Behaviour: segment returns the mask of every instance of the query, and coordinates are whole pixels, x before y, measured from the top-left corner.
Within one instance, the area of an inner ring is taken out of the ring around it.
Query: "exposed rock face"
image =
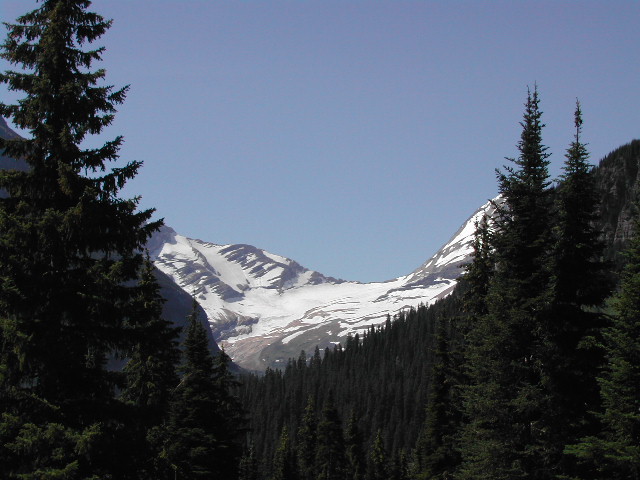
[[[283,366],[288,358],[297,356],[302,349],[311,354],[317,344],[321,349],[345,340],[347,335],[384,322],[388,316],[421,303],[429,304],[451,292],[462,272],[461,266],[469,260],[475,221],[485,214],[491,215],[494,207],[488,202],[466,222],[445,246],[423,265],[408,275],[384,282],[364,283],[343,281],[306,269],[290,259],[247,245],[220,245],[187,238],[166,227],[151,239],[149,247],[155,265],[185,290],[195,296],[206,312],[216,341],[225,343],[226,350],[240,366],[255,370]]]
[[[310,354],[317,344],[321,349],[344,340],[347,335],[383,322],[388,316],[421,303],[428,304],[452,292],[462,271],[461,266],[469,261],[474,222],[483,215],[493,215],[493,205],[489,202],[476,212],[436,254],[411,274],[388,281],[364,284],[336,279],[307,269],[292,260],[249,245],[218,245],[184,237],[167,227],[150,239],[148,247],[159,270],[158,277],[166,302],[164,316],[178,325],[184,325],[191,310],[193,294],[202,306],[201,314],[212,328],[211,347],[215,352],[218,348],[213,338],[224,342],[233,359],[246,368],[261,370],[268,366],[283,366],[288,358],[297,356],[302,348]],[[620,253],[633,233],[636,205],[640,198],[640,140],[635,140],[608,154],[594,171],[601,200],[599,225],[606,245],[606,256],[618,269],[624,262]],[[27,170],[26,162],[7,157],[0,152],[0,169]],[[20,138],[0,116],[0,139]]]
[[[637,214],[637,204],[640,199],[640,140],[635,140],[615,150],[602,159],[595,171],[596,184],[600,193],[600,226],[606,247],[606,258],[611,261],[619,268],[624,261],[620,254],[634,231],[634,218]]]

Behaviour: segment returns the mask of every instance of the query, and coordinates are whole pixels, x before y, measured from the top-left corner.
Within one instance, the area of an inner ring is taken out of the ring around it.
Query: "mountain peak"
[[[305,268],[291,259],[245,244],[223,245],[183,237],[167,226],[162,229],[149,241],[149,249],[156,266],[175,281],[181,288],[195,296],[206,312],[214,337],[225,344],[225,349],[240,366],[255,370],[284,366],[288,358],[298,356],[300,350],[313,351],[316,345],[325,348],[345,339],[348,334],[358,332],[385,321],[387,316],[423,303],[429,304],[452,292],[462,271],[461,266],[469,260],[475,221],[483,215],[492,213],[492,203],[488,202],[467,220],[454,236],[429,260],[409,275],[385,282],[364,283],[339,280]]]

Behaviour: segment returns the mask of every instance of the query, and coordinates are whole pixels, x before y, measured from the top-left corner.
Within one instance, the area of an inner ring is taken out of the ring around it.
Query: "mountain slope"
[[[186,331],[186,327],[188,323],[187,318],[192,312],[193,305],[191,297],[181,289],[170,279],[163,273],[157,270],[154,273],[160,287],[160,292],[163,298],[166,300],[163,306],[163,318],[171,322],[176,326],[184,329],[180,337],[183,338]],[[28,165],[24,160],[11,158],[5,155],[3,151],[0,151],[0,169],[13,169],[21,171],[27,171]],[[5,119],[0,116],[0,137],[7,140],[21,137],[9,127]],[[213,335],[209,335],[209,348],[214,355],[221,351],[213,338]],[[198,306],[199,317],[201,322],[206,322],[206,316],[203,309]],[[112,366],[116,367],[122,365],[121,361],[111,360]],[[4,198],[7,194],[5,190],[0,189],[0,198]]]
[[[421,303],[431,303],[452,291],[462,271],[460,267],[468,261],[475,220],[493,209],[488,202],[472,216],[430,260],[408,275],[384,282],[368,283],[350,282],[329,277],[307,269],[290,259],[247,245],[220,245],[187,238],[166,227],[151,239],[148,248],[156,266],[175,281],[183,290],[195,296],[206,312],[216,340],[224,342],[226,350],[239,366],[260,371],[265,368],[283,366],[288,357],[297,357],[301,349],[311,354],[316,345],[323,348],[345,339],[347,335],[383,322],[388,316]]]

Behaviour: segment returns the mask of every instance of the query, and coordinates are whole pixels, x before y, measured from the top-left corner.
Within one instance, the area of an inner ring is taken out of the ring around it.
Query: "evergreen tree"
[[[287,428],[283,427],[280,437],[279,444],[274,455],[272,470],[271,480],[296,480],[299,478],[297,472],[295,450],[291,445]]]
[[[239,466],[239,475],[238,480],[259,480],[259,466],[258,461],[256,457],[255,450],[253,443],[254,442],[250,442],[246,450],[243,454],[240,461]]]
[[[107,358],[130,348],[125,325],[137,292],[135,284],[143,259],[142,248],[159,223],[148,223],[153,211],[137,211],[138,199],[122,200],[117,195],[126,182],[136,175],[140,161],[110,169],[109,164],[117,159],[121,136],[97,148],[83,148],[86,137],[99,133],[112,122],[116,106],[123,102],[127,89],[102,85],[105,70],[92,70],[92,64],[101,59],[104,48],[89,50],[84,48],[102,36],[112,23],[88,10],[89,0],[42,0],[40,7],[7,25],[9,33],[0,53],[3,59],[22,70],[0,73],[0,82],[25,95],[16,105],[0,103],[0,115],[11,119],[15,125],[30,133],[29,139],[0,140],[0,150],[8,156],[25,160],[28,171],[0,171],[0,188],[9,194],[0,200],[0,403],[2,418],[0,425],[0,460],[5,478],[83,478],[114,475],[126,478],[116,460],[121,437],[127,435],[126,417],[114,394],[122,376],[106,368]]]
[[[317,441],[317,419],[315,411],[315,403],[313,397],[309,396],[297,437],[297,456],[299,468],[298,468],[301,480],[315,480],[315,465]]]
[[[406,455],[403,449],[399,452],[394,453],[392,463],[390,467],[389,480],[409,480],[410,476],[409,471],[409,467]],[[442,478],[451,478],[446,476]]]
[[[628,262],[624,271],[620,290],[613,303],[615,312],[611,324],[605,331],[606,364],[599,381],[602,404],[604,409],[600,417],[602,428],[598,435],[586,437],[578,444],[568,447],[568,452],[578,457],[585,468],[580,477],[586,479],[640,480],[640,234],[640,223],[636,222],[636,234],[631,241],[627,254]]]
[[[368,473],[368,478],[371,480],[386,480],[389,478],[388,455],[384,447],[381,430],[378,430],[369,454]]]
[[[332,392],[330,392],[325,402],[322,413],[322,419],[318,425],[317,432],[316,471],[318,480],[340,480],[344,479],[346,462],[345,453],[345,446],[341,420],[338,412],[335,406]]]
[[[132,407],[131,415],[134,419],[137,427],[135,433],[128,438],[127,458],[140,464],[136,475],[137,479],[148,478],[157,479],[164,466],[161,457],[163,430],[168,415],[171,392],[179,382],[176,369],[180,356],[177,339],[179,330],[173,327],[170,322],[162,319],[162,306],[164,302],[159,292],[159,287],[153,274],[153,265],[147,255],[141,276],[137,300],[129,324],[129,335],[133,344],[128,362],[125,366],[126,385],[122,393],[122,399]]]
[[[580,103],[576,101],[576,108],[574,114],[574,124],[575,130],[574,139],[568,148],[557,194],[558,218],[555,229],[556,239],[553,268],[554,276],[555,301],[580,307],[586,306],[591,307],[600,305],[610,293],[611,286],[606,274],[606,264],[602,262],[603,243],[600,239],[601,234],[595,226],[599,204],[593,168],[588,161],[589,155],[586,147],[581,138],[583,121]]]
[[[242,450],[241,439],[246,430],[245,425],[245,414],[236,395],[240,383],[230,370],[231,359],[226,353],[223,348],[214,360],[213,376],[216,389],[216,414],[220,420],[217,430],[218,447],[222,455],[219,461],[219,468],[224,472],[227,478],[232,478],[236,474]]]
[[[505,167],[506,173],[498,172],[500,192],[505,202],[499,207],[494,239],[496,267],[488,289],[486,314],[476,321],[470,333],[467,362],[471,384],[465,391],[465,412],[469,420],[462,435],[463,464],[460,473],[461,478],[486,479],[551,478],[545,446],[547,427],[543,422],[543,412],[550,406],[544,389],[542,345],[546,338],[544,315],[549,299],[549,253],[551,241],[551,191],[549,187],[547,154],[541,138],[542,126],[537,88],[528,94],[522,126],[521,138],[518,144],[519,157],[511,160],[517,168]]]
[[[143,407],[143,414],[152,417],[152,423],[157,424],[168,409],[171,390],[178,384],[178,377],[175,368],[180,358],[180,351],[178,347],[178,340],[179,329],[172,326],[172,324],[162,318],[162,308],[164,300],[160,295],[160,288],[153,275],[154,267],[147,255],[141,275],[138,291],[137,302],[129,320],[129,335],[132,346],[128,361],[124,368],[126,384],[121,397],[137,406]]]
[[[475,230],[472,245],[472,261],[464,267],[465,271],[462,280],[465,290],[463,302],[463,308],[466,315],[466,328],[462,333],[466,336],[471,325],[481,317],[488,313],[487,298],[490,282],[493,276],[495,265],[494,257],[492,253],[492,236],[487,215],[483,215],[481,219],[475,223]],[[498,201],[497,205],[499,209],[502,202]]]
[[[557,193],[557,218],[554,230],[555,243],[552,252],[552,297],[547,326],[548,336],[545,346],[544,371],[551,402],[546,412],[548,431],[548,448],[550,463],[556,465],[556,474],[572,475],[577,473],[571,459],[563,456],[564,446],[577,442],[579,438],[593,433],[598,427],[591,414],[598,409],[599,402],[596,376],[602,360],[600,331],[605,322],[603,316],[596,309],[611,292],[611,284],[606,274],[606,267],[602,260],[603,246],[594,224],[597,217],[598,197],[592,168],[588,162],[588,154],[585,144],[581,142],[582,119],[580,105],[577,101],[574,115],[575,137],[567,151],[563,175]]]
[[[358,426],[356,415],[354,410],[352,410],[349,419],[345,433],[346,461],[347,480],[362,480],[366,472],[366,463],[363,448],[363,443],[362,434]]]
[[[449,344],[444,319],[440,316],[436,333],[436,349],[430,384],[430,391],[426,408],[426,416],[423,428],[416,445],[416,465],[418,472],[417,478],[424,479],[433,479],[448,478],[457,465],[458,461],[455,438],[458,416],[453,403],[451,390],[453,381],[449,359]]]
[[[209,350],[205,327],[198,321],[195,301],[183,347],[184,356],[181,381],[174,391],[167,428],[168,436],[165,445],[164,454],[181,479],[237,478],[237,470],[229,471],[235,468],[224,459],[228,452],[226,441],[226,432],[219,430],[226,426],[219,407],[219,392],[214,373],[214,360]]]

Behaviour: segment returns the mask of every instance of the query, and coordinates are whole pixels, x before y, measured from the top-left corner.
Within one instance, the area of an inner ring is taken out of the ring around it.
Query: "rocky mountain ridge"
[[[340,280],[306,269],[293,260],[247,245],[219,245],[185,237],[166,226],[149,241],[149,250],[155,265],[185,291],[193,295],[204,308],[216,341],[223,343],[227,352],[242,367],[254,370],[283,366],[289,357],[297,357],[301,349],[311,354],[317,344],[321,349],[345,340],[347,336],[384,322],[388,316],[421,303],[429,304],[451,292],[470,254],[475,221],[485,214],[491,215],[494,206],[489,201],[467,220],[451,239],[434,256],[410,274],[384,282],[364,283]]]
[[[249,245],[221,245],[185,238],[166,226],[151,239],[148,246],[154,258],[163,295],[167,299],[164,316],[178,325],[184,324],[194,294],[200,304],[203,321],[208,321],[212,333],[211,344],[213,351],[218,348],[213,338],[223,343],[234,359],[245,368],[261,370],[268,366],[276,367],[283,366],[288,358],[297,357],[302,348],[310,354],[316,345],[325,348],[345,339],[347,335],[383,322],[388,316],[421,303],[430,303],[448,294],[453,290],[462,271],[461,266],[468,261],[474,221],[484,214],[491,214],[491,204],[487,203],[475,213],[439,251],[419,268],[407,275],[387,281],[366,284],[335,279],[307,269],[292,260]],[[624,262],[621,253],[633,231],[633,221],[640,196],[640,140],[633,141],[610,152],[595,168],[595,178],[601,200],[599,224],[606,247],[606,256],[617,268]],[[0,168],[26,170],[25,162],[7,157],[0,151]],[[0,116],[0,138],[20,138]]]

